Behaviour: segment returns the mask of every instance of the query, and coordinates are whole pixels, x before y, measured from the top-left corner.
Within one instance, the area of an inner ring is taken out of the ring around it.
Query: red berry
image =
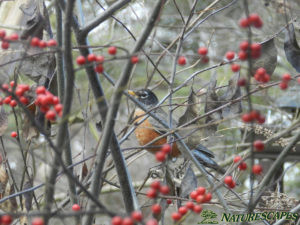
[[[11,137],[16,138],[17,136],[17,132],[13,131],[12,133],[11,131]]]
[[[160,214],[161,212],[161,206],[159,204],[156,204],[152,205],[151,209],[153,214]]]
[[[266,73],[266,69],[261,67],[257,69],[256,72],[258,74],[261,76],[264,76]]]
[[[131,213],[131,217],[134,221],[138,221],[138,222],[142,221],[142,219],[143,217],[141,212],[139,211],[134,211]]]
[[[20,97],[21,95],[22,97],[24,93],[23,89],[22,89],[18,87],[15,92],[16,95]]]
[[[10,225],[11,224],[13,220],[11,216],[9,215],[4,215],[2,216],[1,217],[1,221],[2,223],[0,224],[5,225]]]
[[[87,56],[87,60],[90,62],[96,61],[96,55],[94,54],[90,54]]]
[[[4,41],[3,41],[1,45],[2,49],[8,49],[10,44],[8,43],[10,42]]]
[[[201,186],[197,188],[196,191],[198,195],[204,195],[206,191],[206,188],[205,187],[201,187]]]
[[[206,194],[205,197],[205,202],[207,202],[211,201],[212,197],[212,194],[210,192]]]
[[[193,209],[193,213],[194,212],[198,214],[201,213],[202,209],[202,206],[200,205],[195,205]]]
[[[250,20],[249,22],[248,18],[242,18],[239,22],[240,27],[245,28],[249,26],[250,24]]]
[[[134,225],[134,223],[133,219],[129,217],[125,217],[122,222],[122,225]]]
[[[204,64],[208,63],[209,61],[209,57],[207,56],[203,56],[201,60],[201,63]]]
[[[232,63],[231,68],[233,72],[238,72],[240,69],[240,65],[238,64],[233,64]]]
[[[99,55],[101,56],[96,56],[96,61],[100,63],[103,63],[105,58],[103,57],[105,56]]]
[[[235,188],[236,184],[237,183],[233,180],[229,185],[228,183],[228,187],[232,189]]]
[[[50,107],[48,106],[41,106],[40,109],[41,112],[46,113],[49,111]]]
[[[40,42],[40,39],[36,37],[33,37],[31,40],[30,45],[33,47],[38,47]]]
[[[248,18],[250,23],[252,24],[258,21],[259,19],[260,21],[260,16],[258,14],[254,13],[252,14],[250,14]]]
[[[251,46],[251,51],[254,52],[260,52],[261,50],[261,45],[258,43],[252,43]]]
[[[102,73],[104,70],[103,66],[104,65],[100,64],[95,67],[95,71],[98,73]]]
[[[40,40],[39,44],[39,48],[46,48],[47,47],[47,43],[45,41],[41,40]]]
[[[4,30],[0,30],[0,39],[3,39],[6,35],[6,31]]]
[[[45,116],[46,118],[47,119],[51,121],[54,121],[56,119],[56,115],[55,111],[52,110],[48,110]]]
[[[51,40],[48,40],[47,45],[49,47],[53,47],[57,46],[57,41],[53,39],[49,39]]]
[[[242,115],[242,120],[244,123],[248,123],[252,121],[252,119],[250,115],[250,114],[247,113]]]
[[[164,152],[160,151],[156,152],[155,156],[157,161],[161,162],[165,161],[166,157],[166,154]]]
[[[150,186],[152,189],[159,190],[160,188],[160,181],[156,180],[152,182]]]
[[[243,61],[247,59],[248,57],[247,52],[245,51],[240,51],[238,54],[238,58]]]
[[[291,75],[286,73],[287,74],[283,74],[282,79],[283,81],[287,82],[291,80]]]
[[[7,96],[9,97],[5,97],[3,101],[4,104],[10,104],[11,100],[11,96]]]
[[[16,33],[11,34],[8,38],[10,40],[18,40],[19,38],[18,34]]]
[[[2,89],[7,90],[9,89],[9,85],[7,84],[2,84]]]
[[[241,156],[235,156],[233,160],[234,164],[235,163],[239,162],[242,158]]]
[[[226,57],[229,61],[230,60],[234,59],[235,55],[235,52],[231,51],[229,51],[226,53]]]
[[[169,194],[170,190],[170,188],[166,185],[160,187],[160,192],[165,195]]]
[[[239,166],[238,167],[241,171],[242,169],[242,171],[247,169],[247,164],[245,162],[241,162]]]
[[[81,55],[76,58],[76,62],[78,65],[82,65],[86,63],[86,60],[84,56]]]
[[[259,51],[252,51],[251,53],[251,57],[255,59],[259,58],[261,56],[261,52]]]
[[[15,86],[15,82],[13,81],[11,81],[10,84],[11,87],[14,87]]]
[[[242,87],[246,85],[247,81],[245,78],[240,78],[238,81],[238,86]]]
[[[147,221],[146,225],[158,225],[158,223],[156,219],[151,219]]]
[[[197,203],[201,203],[205,202],[205,195],[197,195],[196,200]]]
[[[111,55],[115,55],[117,52],[117,48],[114,46],[110,46],[108,49],[108,53]]]
[[[254,141],[253,145],[256,150],[258,151],[262,151],[264,148],[264,144],[261,140],[257,140],[255,141]]]
[[[257,119],[256,120],[259,118],[260,114],[257,110],[252,110],[250,113],[251,120]]]
[[[79,204],[73,204],[72,209],[72,211],[80,211],[80,209],[81,209]]]
[[[255,26],[253,27],[260,28],[263,26],[263,21],[261,19],[259,20],[253,24]]]
[[[54,105],[60,104],[59,103],[60,101],[58,97],[56,96],[54,96],[52,100]]]
[[[247,41],[243,41],[241,42],[239,48],[240,46],[240,50],[245,51],[247,51],[249,48],[249,42]]]
[[[197,191],[195,190],[196,191],[192,191],[190,194],[191,199],[197,200],[196,199],[198,195]]]
[[[189,209],[193,210],[194,206],[195,206],[193,202],[191,201],[187,201],[189,202],[186,202],[185,206]]]
[[[20,100],[20,102],[24,105],[28,105],[29,103],[29,101],[26,97],[22,96],[21,96],[19,100]]]
[[[288,88],[288,86],[287,82],[282,81],[279,85],[280,89],[284,90]]]
[[[173,220],[175,221],[179,221],[181,219],[182,215],[181,214],[177,212],[173,212],[172,215],[171,214]]]
[[[15,100],[11,100],[10,105],[10,106],[14,108],[15,107],[17,106],[17,101]]]
[[[300,77],[297,78],[297,83],[300,84]]]
[[[39,94],[37,95],[41,94],[45,94],[46,92],[46,88],[43,86],[38,86],[36,89],[36,94]]]
[[[181,206],[178,210],[178,211],[181,215],[185,215],[188,211],[188,208],[184,206]]]
[[[151,190],[150,188],[147,192],[147,197],[150,198],[156,198],[157,196],[157,191],[156,190],[151,188]]]
[[[172,204],[173,201],[170,199],[168,199],[166,200],[167,204]]]
[[[161,147],[161,151],[162,151],[167,154],[171,152],[172,149],[170,144],[165,144]]]
[[[111,224],[114,225],[122,225],[123,219],[119,216],[114,216],[111,221]]]
[[[63,105],[61,104],[56,104],[54,107],[55,111],[58,113],[60,113],[62,111],[63,107]]]
[[[198,48],[198,54],[203,56],[207,55],[208,51],[209,50],[205,47],[202,47]]]
[[[230,185],[233,181],[233,180],[232,176],[226,176],[224,179],[224,183],[228,185]]]
[[[178,61],[177,61],[179,65],[185,65],[186,63],[186,58],[184,56],[180,56],[178,59]]]
[[[0,96],[0,105],[3,105],[3,100]]]
[[[132,56],[131,59],[131,63],[134,64],[138,63],[139,61],[139,60],[138,56]]]
[[[262,166],[258,164],[254,164],[256,165],[253,165],[252,170],[253,173],[258,175],[262,173]]]
[[[43,218],[41,218],[37,217],[39,218],[34,218],[32,221],[32,225],[44,225],[44,221]]]

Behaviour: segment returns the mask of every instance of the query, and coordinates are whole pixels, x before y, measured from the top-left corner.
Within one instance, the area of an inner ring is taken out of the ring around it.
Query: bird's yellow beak
[[[136,96],[137,96],[135,92],[131,90],[128,90],[128,94],[129,94],[135,97]]]

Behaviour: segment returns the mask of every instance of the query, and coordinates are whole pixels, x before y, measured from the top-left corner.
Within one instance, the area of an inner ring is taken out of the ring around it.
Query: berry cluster
[[[6,35],[6,31],[4,30],[0,30],[0,34],[1,48],[5,50],[9,48],[10,44],[10,42],[13,42],[18,40],[19,38],[18,34],[14,33],[12,33],[12,34],[8,36]]]
[[[238,165],[239,170],[241,170],[242,171],[247,169],[247,165],[244,161],[240,162],[242,159],[242,157],[240,156],[235,156],[233,160],[234,163],[239,163],[239,167]]]
[[[207,57],[208,49],[205,47],[199,47],[197,51],[200,56],[202,57],[201,60],[202,63],[208,63],[209,59],[208,55]],[[186,58],[183,56],[179,56],[177,60],[177,63],[182,66],[186,64]]]
[[[147,197],[153,199],[157,197],[159,192],[164,195],[165,195],[169,194],[170,190],[170,188],[166,185],[161,185],[160,181],[153,181],[150,186],[150,188],[147,193]]]
[[[258,175],[260,175],[261,174],[263,170],[261,165],[260,164],[257,164],[253,165],[252,169],[252,173]]]
[[[233,180],[232,176],[226,176],[224,179],[224,183],[230,188],[232,189],[235,188],[236,184],[237,183]]]
[[[170,152],[171,154],[172,148],[170,144],[164,144],[158,152],[156,152],[155,156],[157,161],[162,162],[166,160],[166,157]]]
[[[4,99],[0,98],[0,105],[5,104],[9,105],[13,108],[17,106],[17,104],[18,104],[16,100],[12,98],[12,95],[7,94],[8,93],[13,93],[11,92],[15,89],[15,94],[18,98],[21,103],[25,105],[27,105],[29,102],[28,98],[25,94],[29,91],[30,88],[29,85],[25,84],[19,84],[15,87],[15,82],[13,81],[12,80],[8,86],[8,84],[4,84],[2,85],[2,89],[5,93],[6,91],[6,97]]]
[[[284,90],[288,88],[288,84],[291,79],[292,79],[290,74],[286,73],[284,75],[283,73],[282,80],[279,85],[282,90]]]
[[[261,68],[263,67],[259,68],[256,71],[255,76],[254,74],[254,79],[259,82],[266,83],[270,81],[270,75],[266,73],[266,72],[265,68]]]
[[[139,211],[133,211],[130,217],[127,217],[123,218],[119,216],[114,216],[111,221],[111,224],[114,225],[134,225],[134,224],[142,221],[143,220],[143,216],[141,212]],[[148,225],[158,225],[158,223],[155,219],[151,219],[145,224]]]
[[[240,27],[245,28],[249,27],[250,26],[254,26],[256,28],[261,28],[263,26],[263,22],[259,15],[255,13],[248,15],[248,18],[242,18],[239,23]]]
[[[262,115],[261,115],[259,111],[253,110],[249,113],[247,113],[243,114],[241,118],[243,122],[248,123],[256,121],[257,123],[261,124],[265,123],[265,117]]]
[[[63,106],[60,102],[59,98],[56,96],[55,96],[50,92],[43,86],[40,86],[36,88],[36,92],[37,96],[35,100],[35,105],[38,106],[41,112],[45,113],[46,120],[47,119],[51,121],[55,121],[56,119],[56,115],[60,116],[61,118],[62,114]],[[51,109],[51,106],[53,106],[53,109]]]
[[[199,187],[190,193],[190,195],[191,199],[196,200],[197,203],[204,203],[209,202],[212,198],[212,194],[209,192],[206,193],[206,188],[199,186],[201,187]]]
[[[47,42],[38,38],[39,37],[33,37],[30,42],[30,45],[33,47],[43,48],[50,47],[56,47],[57,45],[57,41],[53,39],[48,40]]]

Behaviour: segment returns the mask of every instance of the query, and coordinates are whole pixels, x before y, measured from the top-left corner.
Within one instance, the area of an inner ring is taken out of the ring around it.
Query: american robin
[[[167,133],[167,129],[162,126],[159,122],[150,116],[139,125],[138,125],[135,131],[136,138],[141,146],[147,145],[150,142],[164,134]],[[129,90],[128,93],[133,96],[143,105],[145,109],[149,110],[157,116],[158,118],[167,120],[168,114],[159,107],[156,107],[159,102],[157,97],[151,90],[147,89],[141,89],[136,91]],[[194,142],[187,141],[187,145],[192,151],[197,160],[206,167],[211,168],[223,174],[225,173],[225,170],[218,165],[212,158],[214,158],[214,154],[204,146],[199,143],[195,144]],[[146,148],[146,150],[152,153],[155,153],[160,150],[161,146],[167,143],[167,137],[163,137],[156,141]],[[134,122],[137,123],[143,119],[146,114],[144,110],[138,107],[134,111]],[[181,153],[178,146],[175,141],[172,145],[171,157],[178,157]],[[172,122],[173,126],[176,127],[178,123],[173,119]],[[200,139],[203,137],[199,137],[199,141]]]

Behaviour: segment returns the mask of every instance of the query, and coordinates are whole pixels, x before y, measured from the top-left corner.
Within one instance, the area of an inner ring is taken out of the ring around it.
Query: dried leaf
[[[2,136],[5,132],[8,126],[8,118],[7,114],[4,110],[4,107],[2,106],[0,106],[1,110],[0,108],[0,136]]]
[[[272,75],[276,67],[277,63],[277,50],[274,42],[274,38],[272,38],[268,40],[261,43],[261,55],[259,58],[255,59],[252,60],[252,69],[251,74],[254,75],[257,69],[261,67],[265,68],[268,74],[271,75]]]
[[[238,82],[240,75],[239,73],[235,73],[231,78],[228,83],[228,86],[225,92],[220,98],[220,99],[222,102],[222,104],[225,104],[241,96],[241,91],[239,85],[238,87]],[[231,116],[239,113],[242,112],[242,108],[241,101],[238,102],[222,109],[222,114],[223,118]]]
[[[297,72],[300,72],[300,50],[296,37],[293,23],[291,23],[285,30],[284,51],[285,50],[286,57],[289,63],[295,68]]]
[[[27,211],[30,211],[32,207],[33,192],[27,192],[22,196],[24,196],[25,202],[25,207]],[[28,189],[32,187],[32,181],[27,181],[24,185],[23,189]]]
[[[8,180],[8,175],[6,170],[3,164],[1,164],[0,167],[0,197],[2,198],[4,195],[6,188],[6,187]]]
[[[189,95],[187,103],[188,105],[184,113],[179,119],[178,126],[180,126],[190,121],[196,117],[197,117],[198,113],[197,111],[196,104],[197,102],[196,95],[192,89]]]
[[[195,189],[197,188],[197,178],[193,170],[192,169],[190,164],[189,164],[184,176],[181,183],[180,190],[180,196],[184,198],[186,198],[189,194],[191,192]]]
[[[10,209],[11,207],[10,211],[16,211],[18,209],[18,205],[16,199],[16,197],[11,198],[9,199],[10,205]],[[9,195],[11,195],[15,193],[15,191],[14,186],[12,185],[10,186]]]
[[[87,176],[88,172],[88,169],[86,163],[84,163],[82,167],[81,175],[81,179],[83,179]]]

